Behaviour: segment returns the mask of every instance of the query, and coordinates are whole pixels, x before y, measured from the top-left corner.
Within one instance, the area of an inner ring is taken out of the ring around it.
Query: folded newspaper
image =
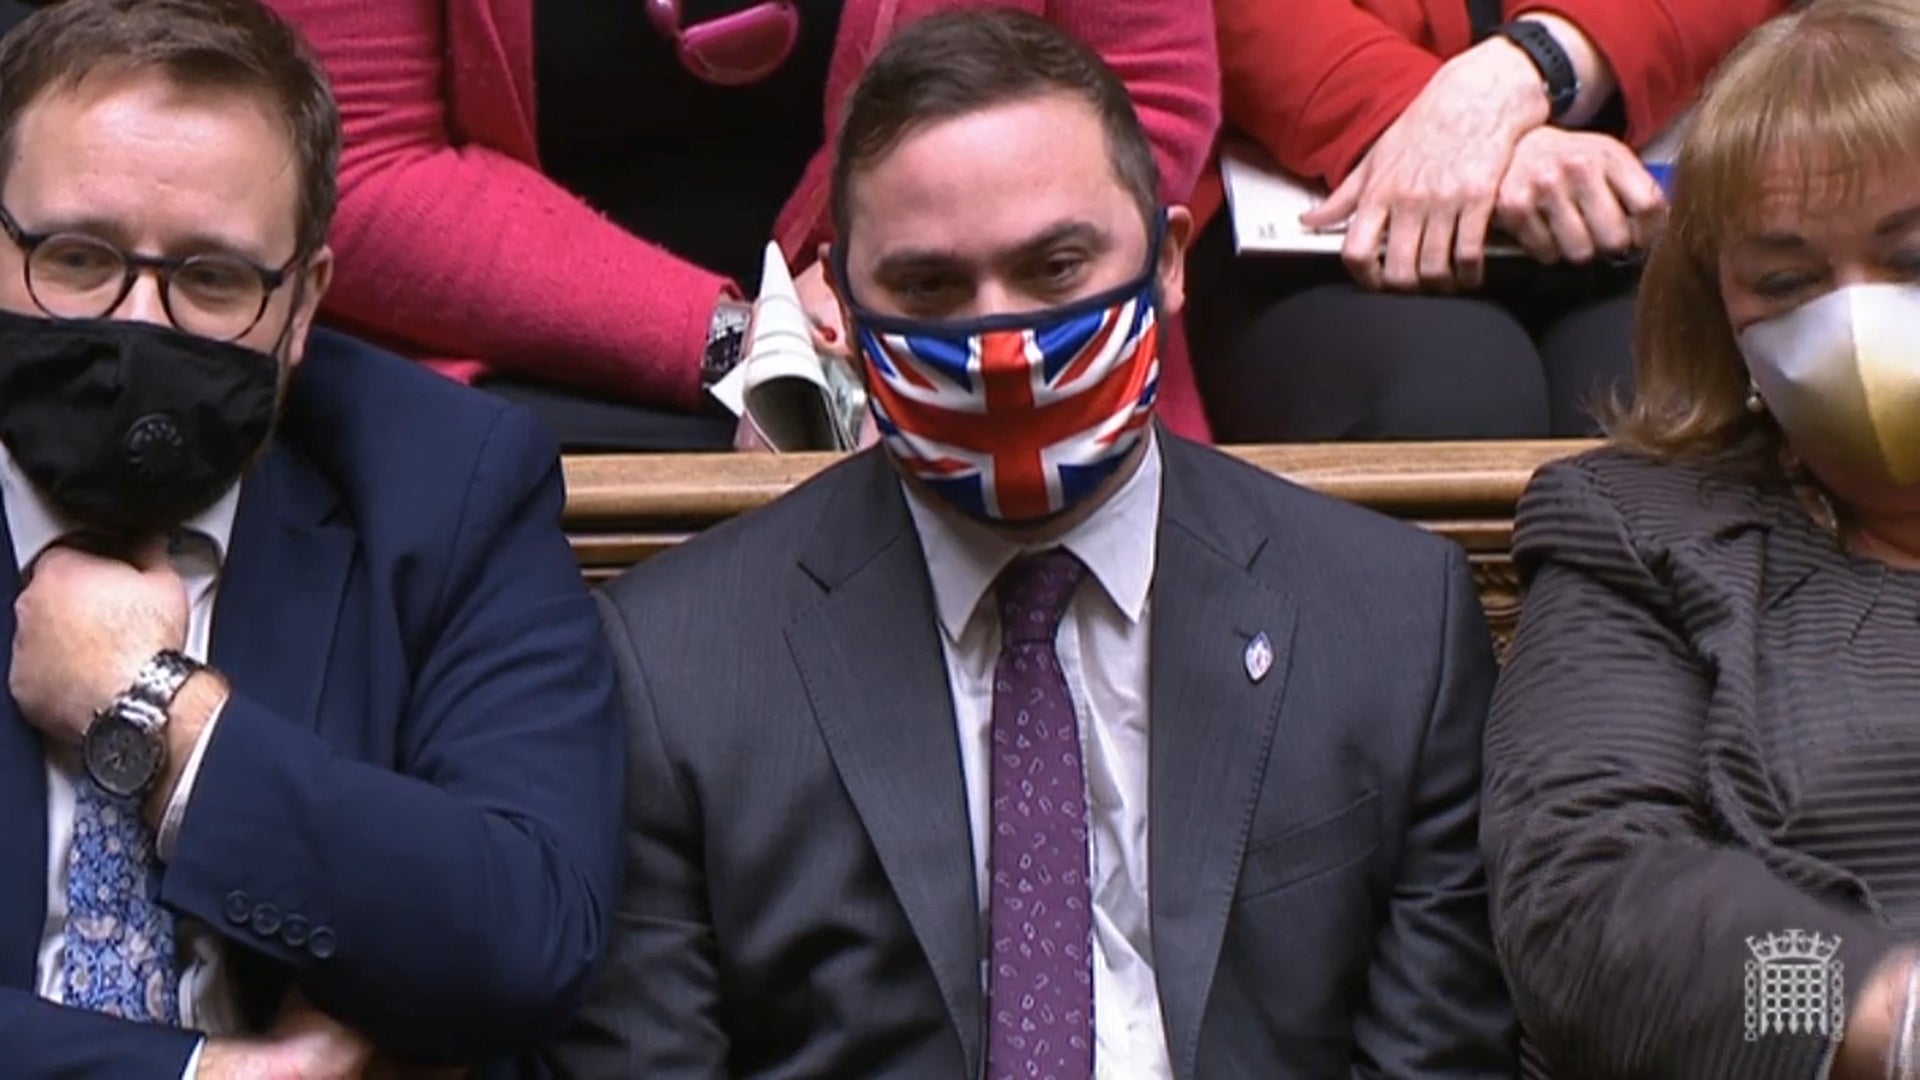
[[[744,417],[764,443],[776,452],[854,450],[868,408],[865,391],[856,372],[841,357],[820,354],[814,349],[812,327],[778,244],[769,244],[765,253],[762,284],[743,360],[709,391],[735,415]]]

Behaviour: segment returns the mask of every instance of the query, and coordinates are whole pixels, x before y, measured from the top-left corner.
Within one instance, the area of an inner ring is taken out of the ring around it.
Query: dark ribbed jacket
[[[1488,728],[1483,843],[1491,873],[1496,940],[1534,1060],[1527,1075],[1578,1078],[1814,1080],[1831,1047],[1826,1037],[1754,1032],[1747,975],[1758,966],[1750,942],[1796,930],[1835,938],[1847,1000],[1894,945],[1920,926],[1920,575],[1847,554],[1787,490],[1773,491],[1710,468],[1664,463],[1607,448],[1545,468],[1519,505],[1514,554],[1527,590],[1520,627],[1495,697]]]

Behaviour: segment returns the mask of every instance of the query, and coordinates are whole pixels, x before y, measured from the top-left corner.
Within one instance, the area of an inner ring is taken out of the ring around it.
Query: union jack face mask
[[[979,520],[1010,523],[1033,522],[1068,510],[1098,489],[1146,434],[1157,400],[1159,365],[1155,301],[1161,229],[1156,227],[1143,273],[1123,286],[1053,309],[951,322],[927,321],[873,314],[854,302],[841,279],[867,375],[869,398],[883,445],[897,463],[954,507]]]

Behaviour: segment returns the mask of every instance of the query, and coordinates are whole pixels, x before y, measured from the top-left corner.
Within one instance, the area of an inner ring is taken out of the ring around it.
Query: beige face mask
[[[1767,407],[1798,452],[1864,475],[1904,485],[1920,482],[1920,287],[1888,283],[1845,286],[1785,313],[1752,325],[1738,338],[1751,377]]]

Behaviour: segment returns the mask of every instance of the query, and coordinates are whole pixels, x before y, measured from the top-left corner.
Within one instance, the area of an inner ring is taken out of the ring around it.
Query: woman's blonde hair
[[[1728,58],[1710,82],[1687,125],[1673,177],[1671,211],[1665,234],[1649,255],[1640,287],[1635,330],[1636,387],[1631,401],[1611,410],[1609,433],[1623,445],[1663,457],[1703,457],[1748,450],[1777,459],[1780,435],[1770,421],[1746,408],[1750,382],[1720,290],[1720,255],[1753,224],[1766,190],[1779,183],[1778,169],[1798,169],[1801,199],[1831,199],[1835,177],[1846,177],[1855,195],[1865,177],[1888,172],[1920,177],[1920,0],[1815,0],[1757,30]]]

